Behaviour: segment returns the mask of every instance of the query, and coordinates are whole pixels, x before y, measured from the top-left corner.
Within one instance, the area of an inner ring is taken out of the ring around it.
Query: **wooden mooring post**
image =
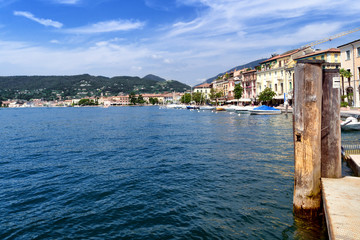
[[[294,98],[294,141],[295,163],[295,170],[293,207],[295,215],[299,216],[310,217],[318,215],[321,204],[321,116],[322,94],[322,62],[315,62],[311,63],[303,62],[298,62],[295,67]]]
[[[334,89],[333,80],[337,80],[339,74],[337,69],[329,70],[323,68],[324,61],[314,60],[304,60],[298,62],[295,67],[294,98],[294,141],[295,163],[294,192],[293,205],[295,215],[301,217],[314,217],[318,216],[321,210],[321,177],[327,177],[336,178],[341,177],[341,146],[339,89]]]
[[[322,85],[323,93],[322,100],[321,143],[321,177],[328,178],[339,178],[342,176],[341,163],[341,139],[340,116],[340,77],[338,69],[323,69],[323,81]]]

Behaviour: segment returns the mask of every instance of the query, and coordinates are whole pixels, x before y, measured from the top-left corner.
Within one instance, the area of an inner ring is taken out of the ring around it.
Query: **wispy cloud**
[[[47,39],[57,39],[40,47],[38,44],[0,42],[0,56],[8,56],[0,60],[0,72],[11,74],[11,71],[20,74],[65,74],[86,73],[109,76],[120,75],[144,75],[151,73],[170,79],[176,79],[191,84],[205,78],[214,76],[233,67],[264,57],[269,57],[271,53],[280,53],[335,34],[344,31],[357,27],[360,23],[358,16],[360,5],[352,0],[335,1],[331,0],[303,0],[299,1],[277,0],[269,1],[265,0],[176,0],[176,4],[170,2],[171,7],[182,6],[178,9],[192,9],[194,15],[189,14],[186,18],[175,18],[171,22],[168,17],[166,22],[159,22],[156,28],[156,22],[149,17],[149,23],[136,20],[113,20],[99,22],[89,25],[66,29],[57,32],[68,33],[50,37]],[[327,47],[334,47],[359,38],[360,32],[331,41]],[[73,0],[56,0],[57,3],[68,4],[76,4],[81,2]],[[162,0],[147,0],[148,7],[155,6]],[[141,29],[127,34],[118,34],[126,31]],[[40,21],[31,14],[30,19]],[[136,35],[139,31],[142,35]]]
[[[74,5],[80,3],[81,0],[54,0],[55,3],[61,4],[65,4]]]
[[[90,34],[105,33],[109,32],[126,31],[143,28],[142,27],[146,24],[144,22],[127,20],[111,20],[113,21],[109,21],[99,22],[91,25],[75,28],[65,30],[66,33],[85,34]]]
[[[14,11],[14,15],[16,16],[20,16],[24,17],[41,24],[45,26],[49,26],[57,28],[61,28],[63,25],[62,23],[49,19],[38,18],[33,15],[32,13],[24,11]]]

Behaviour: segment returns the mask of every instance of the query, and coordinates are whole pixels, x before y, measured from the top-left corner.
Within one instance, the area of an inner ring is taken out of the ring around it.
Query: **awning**
[[[249,98],[244,98],[240,99],[240,102],[251,102],[251,99]]]
[[[282,95],[278,96],[275,96],[274,99],[280,100],[279,99],[283,100],[284,98],[284,96]]]

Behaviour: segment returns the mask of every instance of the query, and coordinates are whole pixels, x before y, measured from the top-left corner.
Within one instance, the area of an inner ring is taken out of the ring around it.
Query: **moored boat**
[[[190,105],[185,108],[192,110],[193,109],[199,109],[199,107],[198,106]]]
[[[254,107],[249,106],[241,107],[243,106],[239,106],[236,108],[236,112],[239,113],[250,113],[249,111],[254,109]]]
[[[202,110],[213,110],[216,108],[212,106],[200,106],[199,109]]]
[[[359,131],[360,129],[360,122],[354,117],[348,117],[346,120],[341,123],[341,130],[348,131]]]
[[[223,107],[216,107],[215,110],[218,111],[225,111],[227,110]]]
[[[251,115],[276,115],[281,114],[281,110],[271,107],[264,105],[259,107],[252,109],[254,110],[249,110],[249,111]]]

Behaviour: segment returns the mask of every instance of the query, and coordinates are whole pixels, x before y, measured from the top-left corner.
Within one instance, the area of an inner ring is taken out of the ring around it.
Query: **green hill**
[[[165,79],[152,74],[149,74],[145,76],[141,79],[143,79],[152,80],[161,82],[165,82],[167,80]]]
[[[175,91],[180,92],[190,89],[190,86],[174,80],[165,81],[153,80],[147,78],[143,78],[126,76],[119,76],[110,78],[101,76],[93,76],[86,74],[81,75],[67,76],[18,76],[0,77],[0,100],[15,99],[25,99],[23,100],[37,99],[52,100],[62,98],[62,99],[81,98],[87,96],[109,96],[121,94],[128,94],[133,91],[136,93],[158,93]]]

